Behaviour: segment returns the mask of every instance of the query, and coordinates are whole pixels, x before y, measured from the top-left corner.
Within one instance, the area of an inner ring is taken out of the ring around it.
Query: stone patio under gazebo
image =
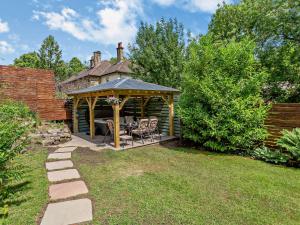
[[[144,81],[128,78],[122,78],[98,85],[68,93],[69,96],[73,97],[73,131],[75,136],[79,139],[89,141],[91,145],[95,145],[95,147],[100,148],[110,147],[113,149],[118,150],[122,147],[126,149],[129,148],[156,143],[169,140],[176,138],[174,135],[174,95],[179,94],[179,90],[172,88],[151,83],[143,82]],[[145,118],[145,110],[149,101],[153,98],[157,98],[160,97],[168,107],[168,134],[163,134],[160,140],[155,140],[151,141],[146,139],[144,143],[134,140],[133,145],[121,146],[120,139],[120,113],[127,102],[131,99],[139,99],[140,117]],[[113,141],[111,144],[106,145],[103,141],[104,136],[99,135],[95,136],[95,105],[100,101],[108,98],[109,96],[119,100],[116,104],[112,104],[114,128]],[[78,108],[85,101],[87,102],[89,114],[89,136],[85,133],[79,133]]]

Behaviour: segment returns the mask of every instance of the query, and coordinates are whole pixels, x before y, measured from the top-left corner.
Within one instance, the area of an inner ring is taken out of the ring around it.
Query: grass
[[[48,200],[48,182],[46,177],[46,173],[44,163],[46,159],[47,155],[47,150],[41,148],[31,150],[21,155],[16,158],[15,163],[23,166],[24,173],[22,179],[18,181],[13,181],[9,184],[10,196],[6,201],[9,207],[9,212],[7,218],[0,218],[0,224],[11,225],[31,225],[35,224],[43,208],[46,204]]]
[[[294,224],[300,224],[300,170],[281,166],[277,166],[235,155],[226,155],[181,148],[157,146],[149,146],[120,152],[107,151],[101,152],[93,152],[87,149],[76,150],[72,157],[83,178],[87,183],[94,206],[94,220],[92,224]]]

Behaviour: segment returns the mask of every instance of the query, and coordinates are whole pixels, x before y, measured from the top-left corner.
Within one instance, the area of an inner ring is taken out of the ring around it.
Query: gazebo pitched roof
[[[180,91],[178,90],[173,88],[155,84],[146,82],[143,81],[130,78],[119,78],[121,79],[116,79],[105,83],[90,87],[74,91],[67,93],[70,95],[82,94],[96,92],[112,90],[128,90],[147,91],[153,91],[170,92],[177,93]]]

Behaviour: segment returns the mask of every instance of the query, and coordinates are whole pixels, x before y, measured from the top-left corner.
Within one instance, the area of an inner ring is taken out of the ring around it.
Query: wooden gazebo
[[[112,96],[120,100],[119,103],[112,105],[113,110],[114,130],[114,145],[116,149],[120,148],[120,138],[119,134],[120,130],[120,112],[127,101],[131,98],[141,98],[141,117],[144,117],[145,107],[149,100],[153,97],[160,97],[168,104],[169,108],[169,135],[172,136],[174,135],[174,95],[179,93],[179,90],[172,88],[155,84],[145,82],[129,78],[121,78],[105,83],[71,92],[67,94],[73,97],[73,129],[74,133],[78,133],[78,119],[77,110],[80,104],[83,100],[87,101],[89,109],[90,126],[90,138],[93,139],[95,135],[95,126],[94,122],[95,116],[94,110],[96,105],[97,100],[100,98],[106,98]]]

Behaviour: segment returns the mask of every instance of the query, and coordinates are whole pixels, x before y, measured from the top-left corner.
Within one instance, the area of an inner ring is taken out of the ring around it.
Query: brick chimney
[[[99,51],[95,51],[94,53],[93,51],[94,62],[94,66],[96,66],[100,64],[101,60],[101,52]]]
[[[95,66],[94,61],[94,56],[92,56],[90,60],[90,68],[93,68]]]
[[[122,42],[120,42],[118,43],[117,52],[117,62],[119,62],[123,61],[123,50],[124,48],[122,46]]]

